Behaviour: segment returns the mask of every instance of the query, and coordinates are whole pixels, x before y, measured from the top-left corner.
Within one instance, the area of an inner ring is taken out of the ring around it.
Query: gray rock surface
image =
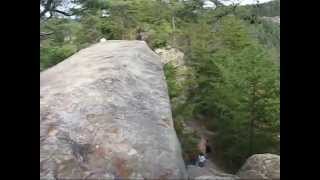
[[[234,180],[238,178],[237,176],[231,174],[223,173],[213,168],[201,167],[190,165],[188,167],[187,165],[187,170],[189,177],[189,179],[200,180]]]
[[[183,66],[185,64],[184,59],[184,53],[177,49],[169,47],[165,48],[161,48],[155,49],[155,51],[160,57],[160,59],[163,65],[164,64],[170,63],[176,67],[179,66]]]
[[[91,46],[75,54],[66,60],[40,74],[40,177],[46,179],[54,178],[91,179],[113,179],[118,177],[134,179],[182,179],[187,178],[185,167],[182,159],[180,147],[173,125],[168,94],[160,58],[142,41],[106,41]]]
[[[280,16],[275,16],[273,17],[263,17],[261,18],[275,23],[276,23],[280,25]]]
[[[269,154],[256,154],[247,159],[246,163],[243,165],[237,174],[241,179],[280,179],[280,157],[279,155]]]

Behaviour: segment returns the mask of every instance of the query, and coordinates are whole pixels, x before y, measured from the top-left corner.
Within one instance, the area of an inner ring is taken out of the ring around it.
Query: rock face
[[[280,179],[280,156],[272,154],[256,154],[247,159],[246,163],[243,165],[237,174],[241,179]]]
[[[223,173],[211,168],[203,168],[196,166],[190,165],[187,167],[187,171],[190,179],[201,180],[234,180],[238,179],[238,177],[234,175],[230,174]]]
[[[184,56],[183,52],[182,52],[177,49],[168,47],[169,48],[160,48],[155,50],[156,53],[159,54],[161,62],[164,64],[170,63],[176,67],[179,66],[183,66],[184,64]]]
[[[191,78],[187,76],[190,74],[191,69],[185,65],[184,57],[184,53],[177,49],[168,47],[166,48],[160,49],[156,49],[155,51],[160,57],[161,63],[164,65],[169,64],[175,67],[176,77],[176,83],[180,85],[181,87],[185,83],[186,79]]]
[[[174,80],[176,85],[181,92],[179,92],[179,96],[171,99],[172,104],[171,102],[172,109],[176,109],[175,105],[177,104],[181,104],[186,101],[187,97],[186,95],[188,91],[186,87],[191,87],[190,81],[194,81],[195,77],[195,75],[193,71],[193,69],[186,65],[185,64],[184,57],[184,53],[177,49],[175,48],[167,47],[165,48],[156,49],[155,51],[160,57],[160,59],[163,65],[169,65],[173,66],[175,71],[175,75]],[[179,103],[176,102],[181,102]]]
[[[180,147],[173,125],[168,94],[160,58],[148,48],[144,41],[107,41],[96,44],[77,53],[64,61],[40,74],[40,177],[46,179],[54,178],[91,179],[111,179],[118,178],[141,179],[182,179],[187,178],[184,163],[182,159]]]

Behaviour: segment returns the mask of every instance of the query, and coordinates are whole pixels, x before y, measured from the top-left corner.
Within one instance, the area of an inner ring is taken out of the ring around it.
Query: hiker
[[[206,140],[206,153],[211,153],[212,151],[211,147],[209,146],[209,142],[207,138]]]
[[[203,153],[200,153],[198,157],[198,163],[199,167],[204,167],[204,164],[206,160],[206,158]]]
[[[196,165],[197,163],[197,158],[196,154],[193,154],[190,159],[191,166],[192,165]]]
[[[104,38],[100,39],[100,42],[106,42],[106,40],[107,39]]]
[[[186,166],[191,165],[195,165],[193,166],[197,165],[197,155],[195,154],[191,154],[190,156],[189,154],[186,162]]]

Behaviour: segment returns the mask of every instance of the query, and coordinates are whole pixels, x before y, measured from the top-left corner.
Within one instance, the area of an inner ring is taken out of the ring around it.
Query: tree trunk
[[[252,118],[250,124],[250,134],[249,141],[250,139],[249,148],[249,156],[252,155],[253,151],[253,142],[254,128],[254,118]]]
[[[173,15],[172,18],[172,46],[175,47],[175,15]]]
[[[251,119],[250,120],[250,127],[249,144],[249,156],[251,156],[253,152],[254,134],[255,123],[256,117],[256,110],[255,106],[256,102],[256,82],[253,82],[252,97],[252,101],[250,107],[251,105],[250,110],[251,108],[250,115]]]

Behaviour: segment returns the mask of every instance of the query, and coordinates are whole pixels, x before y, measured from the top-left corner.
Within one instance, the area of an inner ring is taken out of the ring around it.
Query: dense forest
[[[41,7],[40,18],[40,72],[62,61],[76,52],[104,38],[110,40],[120,39],[131,40],[140,39],[145,36],[145,40],[152,49],[167,47],[177,48],[184,53],[186,65],[189,69],[185,75],[187,80],[182,83],[177,82],[177,68],[169,63],[164,68],[169,90],[174,121],[176,130],[181,143],[185,160],[196,151],[195,135],[184,132],[182,124],[187,121],[202,121],[209,128],[217,132],[215,139],[216,152],[223,161],[226,169],[233,171],[239,168],[250,155],[260,153],[271,153],[280,154],[279,142],[280,122],[280,84],[279,80],[280,42],[280,25],[266,20],[260,17],[267,17],[280,16],[280,1],[276,0],[265,4],[240,6],[236,4],[226,6],[217,2],[215,8],[204,8],[202,0],[190,0],[186,1],[172,0],[168,1],[158,0],[76,0],[72,1],[60,0],[40,0]]]

